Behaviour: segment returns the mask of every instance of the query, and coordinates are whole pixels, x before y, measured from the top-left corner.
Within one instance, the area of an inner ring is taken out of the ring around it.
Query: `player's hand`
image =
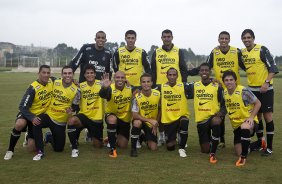
[[[136,89],[135,89],[132,94],[132,97],[135,98],[135,95],[138,94],[138,97],[140,95],[141,91],[142,90]]]
[[[41,119],[39,117],[35,117],[32,121],[32,124],[35,126],[40,124],[41,123]]]
[[[221,81],[214,78],[212,78],[212,83],[215,84],[217,83],[221,88],[222,86],[222,85]]]
[[[103,88],[107,88],[111,85],[111,81],[109,77],[109,73],[103,73],[102,80],[101,79],[102,86]]]
[[[248,123],[251,127],[252,126],[254,125],[254,121],[253,118],[250,117],[248,118],[244,121],[244,123]]]
[[[260,91],[262,93],[266,93],[270,84],[269,83],[265,83],[261,86]]]
[[[73,83],[78,87],[80,87],[79,84],[79,82],[75,79],[73,79]]]
[[[157,127],[153,126],[152,129],[152,134],[156,136],[157,134]]]
[[[73,109],[70,107],[69,106],[66,110],[66,112],[68,115],[72,115]]]
[[[150,119],[148,120],[150,124],[151,123],[153,127],[158,127],[158,121],[154,119]]]

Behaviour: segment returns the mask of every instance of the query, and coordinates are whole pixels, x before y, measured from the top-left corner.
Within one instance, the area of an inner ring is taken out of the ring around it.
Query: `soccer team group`
[[[219,45],[213,49],[206,62],[202,63],[199,67],[188,70],[184,60],[183,51],[172,44],[173,36],[171,30],[163,30],[161,37],[163,45],[155,50],[150,61],[145,50],[135,46],[136,32],[129,29],[125,34],[126,45],[117,49],[113,55],[104,47],[106,40],[106,34],[102,31],[96,32],[95,44],[84,44],[68,66],[62,67],[61,78],[57,79],[51,76],[51,68],[46,65],[41,65],[38,74],[38,79],[31,83],[20,103],[15,125],[11,133],[9,147],[4,157],[5,160],[10,160],[14,154],[14,149],[22,132],[27,131],[27,145],[29,149],[37,152],[32,160],[40,160],[45,156],[42,129],[49,128],[51,132],[47,137],[55,152],[63,152],[66,140],[66,129],[72,147],[71,158],[79,157],[78,142],[81,129],[87,129],[92,142],[95,147],[103,147],[106,139],[108,143],[110,157],[117,158],[117,152],[116,147],[125,148],[131,140],[131,147],[130,156],[134,157],[138,156],[137,147],[138,142],[145,142],[150,150],[157,150],[158,144],[166,144],[167,151],[174,151],[177,146],[180,157],[187,157],[185,148],[187,144],[189,120],[188,99],[194,99],[195,120],[197,127],[201,152],[209,154],[209,162],[213,164],[217,163],[216,151],[219,146],[224,147],[225,116],[228,115],[234,131],[234,144],[235,152],[239,157],[236,166],[244,166],[249,151],[260,150],[262,155],[267,156],[272,155],[272,145],[274,133],[274,125],[272,116],[274,103],[273,78],[278,69],[269,51],[266,47],[254,43],[255,37],[253,30],[247,29],[242,32],[241,38],[246,48],[241,49],[229,46],[230,34],[223,30],[218,37]],[[248,88],[240,85],[239,68],[247,72]],[[187,75],[200,75],[201,81],[187,83]],[[74,73],[79,66],[80,68],[79,84],[73,79]],[[266,130],[266,142],[263,135],[264,129],[262,117],[264,118]],[[107,138],[103,137],[104,121],[107,129]],[[250,143],[253,134],[257,135],[258,140]],[[210,76],[212,67],[214,71],[214,79]]]

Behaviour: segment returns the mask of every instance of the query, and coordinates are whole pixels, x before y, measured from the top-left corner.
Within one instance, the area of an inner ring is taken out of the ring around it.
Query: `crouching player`
[[[245,165],[248,153],[248,149],[250,144],[250,137],[254,134],[254,130],[257,125],[258,121],[257,116],[256,116],[260,108],[261,103],[253,93],[248,89],[243,86],[235,84],[237,79],[236,75],[233,71],[229,70],[224,72],[222,79],[226,87],[224,91],[224,98],[227,112],[230,119],[231,124],[234,130],[234,144],[236,155],[240,156],[235,165],[239,167]]]
[[[114,81],[113,85],[109,78],[109,74],[105,73],[101,81],[103,86],[99,92],[100,97],[106,99],[105,118],[107,125],[107,129],[108,139],[110,147],[109,157],[113,158],[117,158],[116,144],[121,148],[127,148],[128,142],[129,140],[130,128],[131,112],[130,112],[132,97],[132,90],[126,79],[125,73],[121,71],[117,71],[114,76]]]
[[[195,120],[197,124],[199,139],[202,154],[203,153],[210,153],[210,157],[209,161],[213,164],[217,163],[217,158],[215,156],[221,133],[221,127],[220,125],[225,114],[224,100],[222,95],[223,89],[216,84],[211,82],[210,77],[211,71],[207,63],[202,63],[199,68],[199,72],[201,79],[201,81],[189,84],[188,93],[188,99],[194,98],[194,102]]]
[[[72,146],[72,150],[71,155],[72,158],[78,157],[79,154],[77,138],[79,133],[82,128],[87,128],[90,136],[95,147],[101,148],[103,145],[102,138],[103,140],[103,115],[104,111],[102,98],[98,95],[101,88],[101,84],[99,80],[95,80],[96,74],[95,69],[95,65],[86,65],[83,71],[85,71],[84,76],[87,81],[80,83],[80,91],[81,95],[80,104],[80,110],[78,114],[68,119],[68,134],[70,142]]]
[[[149,73],[144,73],[140,78],[141,88],[142,88],[140,93],[136,93],[134,98],[132,102],[132,108],[133,126],[131,130],[131,151],[130,155],[133,157],[137,157],[137,153],[136,144],[140,134],[142,128],[144,131],[148,147],[151,150],[157,150],[157,131],[158,123],[160,119],[160,92],[156,90],[151,88],[153,83],[152,81],[152,77]]]

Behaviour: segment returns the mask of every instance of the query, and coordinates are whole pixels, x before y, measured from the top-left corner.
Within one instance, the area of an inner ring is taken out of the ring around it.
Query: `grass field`
[[[74,160],[70,156],[71,151],[68,139],[65,147],[65,151],[61,153],[54,153],[49,145],[46,146],[46,156],[43,160],[36,162],[31,160],[35,153],[29,153],[22,147],[23,137],[23,133],[16,147],[13,159],[8,161],[3,160],[8,144],[10,133],[12,129],[20,100],[25,90],[28,86],[37,76],[33,73],[10,73],[0,72],[0,85],[1,89],[0,94],[0,184],[9,183],[58,183],[62,184],[67,183],[81,183],[85,184],[92,183],[156,183],[251,183],[282,183],[282,178],[280,174],[282,171],[282,137],[280,133],[282,129],[281,121],[282,117],[281,111],[282,107],[282,79],[278,77],[275,81],[275,107],[274,120],[275,124],[274,151],[272,156],[268,157],[261,157],[258,151],[249,155],[246,166],[241,168],[236,168],[235,163],[238,158],[234,155],[233,146],[233,134],[229,121],[226,121],[226,148],[217,152],[218,160],[218,164],[212,165],[208,162],[208,155],[200,153],[199,142],[192,112],[189,127],[188,150],[188,157],[183,159],[179,157],[178,152],[168,152],[163,145],[155,152],[148,151],[144,144],[139,151],[139,155],[136,159],[129,156],[130,149],[124,150],[118,150],[118,158],[114,159],[108,157],[108,151],[106,148],[100,149],[93,148],[90,144],[83,141],[83,135],[81,136],[80,145],[80,156]],[[188,81],[199,80],[199,77],[191,77]],[[244,85],[247,79],[242,78]],[[193,112],[193,108],[190,104],[190,111]],[[191,105],[193,101],[189,101]]]

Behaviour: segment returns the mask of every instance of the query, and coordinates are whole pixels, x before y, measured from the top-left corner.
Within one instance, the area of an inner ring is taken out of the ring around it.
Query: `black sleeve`
[[[110,56],[108,56],[109,58],[108,57],[109,61],[107,65],[105,67],[105,72],[108,73],[109,73],[109,77],[111,78],[112,76],[112,72],[111,67],[113,67],[113,61],[112,60],[113,56],[111,52],[109,51],[108,55]]]
[[[26,91],[20,103],[19,108],[20,112],[22,113],[24,117],[28,119],[30,121],[31,121],[37,116],[29,111],[31,110],[29,110],[33,103],[33,102],[35,95],[35,88],[34,90],[33,86],[29,86],[29,87]]]
[[[73,70],[75,72],[76,70],[80,65],[83,59],[81,58],[83,58],[84,50],[85,46],[83,45],[80,49],[79,51],[75,56],[70,62],[69,65]]]
[[[187,82],[187,78],[188,76],[186,70],[187,72],[187,67],[186,63],[184,59],[184,57],[182,49],[179,49],[179,65],[180,73],[182,78],[182,82],[185,82],[183,83]]]
[[[262,46],[260,52],[260,57],[261,59],[265,64],[269,72],[269,73],[273,73],[275,74],[279,73],[279,71],[275,62],[269,50],[264,46]]]
[[[198,75],[200,70],[200,66],[199,66],[197,67],[196,67],[190,70],[188,70],[188,76],[193,76]]]
[[[238,58],[238,62],[239,66],[242,70],[246,71],[246,68],[243,62],[243,59],[241,50],[237,48]]]
[[[194,97],[194,83],[184,83],[184,87],[185,95],[187,99],[193,99]]]
[[[208,63],[210,68],[213,68],[213,50],[208,57],[206,61],[206,63]]]
[[[226,114],[227,111],[225,106],[225,102],[223,96],[224,89],[221,87],[219,87],[218,90],[218,101],[220,104],[220,112],[224,114]]]
[[[156,51],[154,51],[151,59],[151,72],[154,86],[155,85],[156,85],[157,76],[156,73]]]
[[[151,74],[151,68],[149,58],[145,50],[143,48],[142,51],[142,64],[144,68],[145,72]]]
[[[102,87],[99,92],[99,96],[102,98],[106,99],[108,102],[111,98],[111,95],[112,91],[111,87],[105,88]]]
[[[119,70],[119,66],[120,62],[118,49],[117,49],[114,54],[113,57],[113,68],[114,72],[117,72]]]

